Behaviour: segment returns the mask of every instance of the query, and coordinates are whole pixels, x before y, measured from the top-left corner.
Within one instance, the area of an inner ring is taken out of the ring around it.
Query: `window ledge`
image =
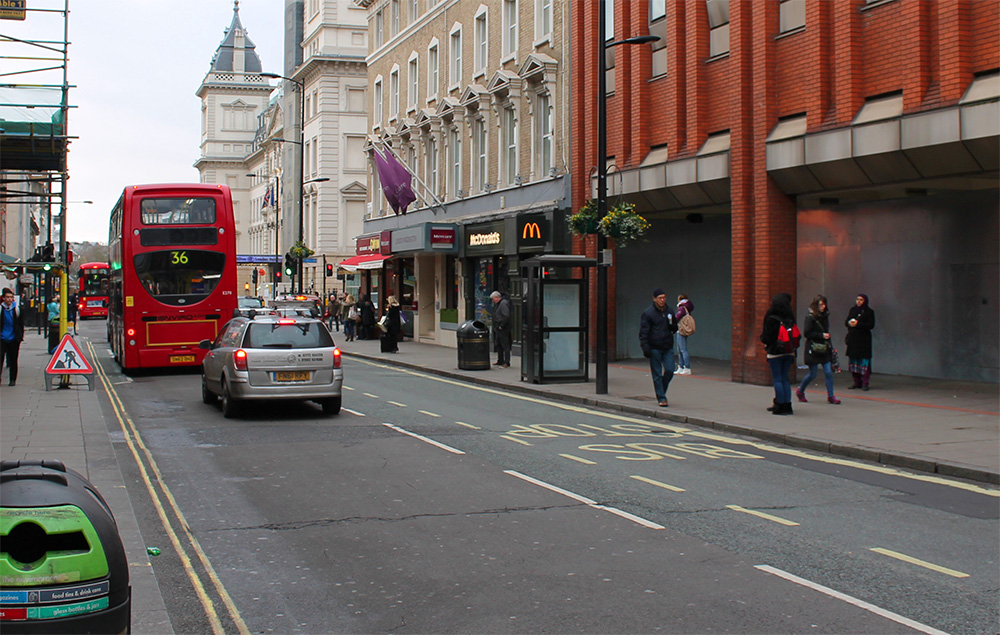
[[[862,12],[889,4],[897,0],[876,0],[874,1],[870,1],[865,4],[865,6],[861,7],[860,10]]]
[[[516,52],[507,55],[500,59],[501,66],[511,61],[516,62],[517,57]]]
[[[547,45],[551,46],[551,33],[548,33],[533,42],[533,48],[537,49],[543,46]]]
[[[806,28],[806,25],[802,25],[778,34],[774,39],[778,40],[805,32]]]

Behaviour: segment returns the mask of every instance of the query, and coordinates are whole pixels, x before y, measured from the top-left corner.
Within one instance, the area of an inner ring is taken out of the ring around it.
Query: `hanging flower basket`
[[[641,239],[649,229],[650,224],[645,218],[635,212],[635,205],[631,203],[619,203],[605,215],[599,224],[599,231],[607,237],[615,240],[617,246],[624,247],[631,243]]]
[[[570,216],[568,220],[570,231],[575,235],[580,236],[584,236],[598,233],[599,221],[597,203],[594,199],[590,199],[583,205],[577,213]]]
[[[290,254],[297,259],[305,259],[313,255],[315,252],[306,246],[303,241],[298,241],[289,251]]]

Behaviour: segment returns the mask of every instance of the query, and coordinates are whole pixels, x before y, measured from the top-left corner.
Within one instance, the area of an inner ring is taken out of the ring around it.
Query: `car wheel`
[[[330,415],[336,415],[340,412],[342,404],[342,397],[335,397],[323,400],[322,403],[323,413]]]
[[[225,418],[233,418],[238,415],[239,407],[237,401],[232,398],[227,381],[223,377],[222,382],[222,413]]]
[[[204,404],[214,404],[217,400],[217,396],[209,390],[207,386],[206,377],[202,374],[202,400]]]

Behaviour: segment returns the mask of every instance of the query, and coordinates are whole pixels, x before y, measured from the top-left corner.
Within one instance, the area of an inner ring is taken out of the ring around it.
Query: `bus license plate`
[[[176,355],[169,358],[170,363],[192,363],[196,360],[194,355]]]
[[[305,371],[287,371],[285,372],[275,372],[275,380],[279,382],[302,381],[309,381],[309,372]]]

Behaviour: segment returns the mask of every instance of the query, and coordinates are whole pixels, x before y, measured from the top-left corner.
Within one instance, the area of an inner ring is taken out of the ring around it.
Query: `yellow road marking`
[[[225,631],[212,600],[208,595],[203,584],[167,515],[165,506],[154,486],[148,470],[153,471],[170,508],[179,522],[188,543],[195,552],[239,632],[244,635],[251,633],[195,536],[190,533],[188,523],[166,483],[155,461],[105,371],[94,350],[92,342],[87,342],[99,378],[105,390],[128,447],[136,463],[161,523],[176,552],[211,625],[213,633],[223,635]],[[149,464],[149,470],[140,456],[139,447]]]
[[[970,575],[965,573],[918,559],[898,552],[882,548],[872,548],[869,550],[883,555],[925,568],[957,578],[966,578]]]
[[[528,446],[532,446],[532,444],[523,440],[512,437],[505,435],[500,435],[501,438],[523,445]]]
[[[727,505],[726,507],[732,510],[752,515],[774,522],[788,526],[799,526],[799,523],[761,512],[744,508],[736,505]]]
[[[924,482],[932,483],[973,492],[1000,499],[1000,490],[930,475],[911,473],[879,465],[871,465],[848,459],[843,459],[831,456],[814,455],[797,449],[774,446],[764,443],[741,439],[724,437],[710,432],[694,430],[690,428],[669,425],[657,422],[658,426],[679,433],[732,445],[743,445],[816,462],[842,466]],[[463,388],[536,404],[540,404],[570,412],[580,413],[607,419],[640,424],[649,423],[646,419],[616,414],[506,391],[467,383],[394,366],[390,366],[358,357],[358,361],[374,367],[390,370]],[[514,439],[500,435],[509,440]]]
[[[598,463],[569,454],[559,454],[559,456],[584,464],[591,465],[595,465]]]
[[[632,475],[630,478],[640,481],[675,492],[684,492],[687,490],[677,487],[641,476],[636,475]]]
[[[458,425],[466,427],[472,429],[476,430],[480,430],[482,428],[464,422],[458,421],[454,422]]]
[[[408,407],[405,404],[394,401],[389,400],[388,403],[402,408]]]
[[[366,392],[364,392],[363,395],[372,398],[377,399],[381,398],[377,395]]]
[[[356,389],[346,385],[344,385],[342,386],[344,390],[352,391]]]
[[[441,415],[431,412],[424,410],[419,410],[417,411],[421,413],[431,417],[439,418],[442,416]]]

